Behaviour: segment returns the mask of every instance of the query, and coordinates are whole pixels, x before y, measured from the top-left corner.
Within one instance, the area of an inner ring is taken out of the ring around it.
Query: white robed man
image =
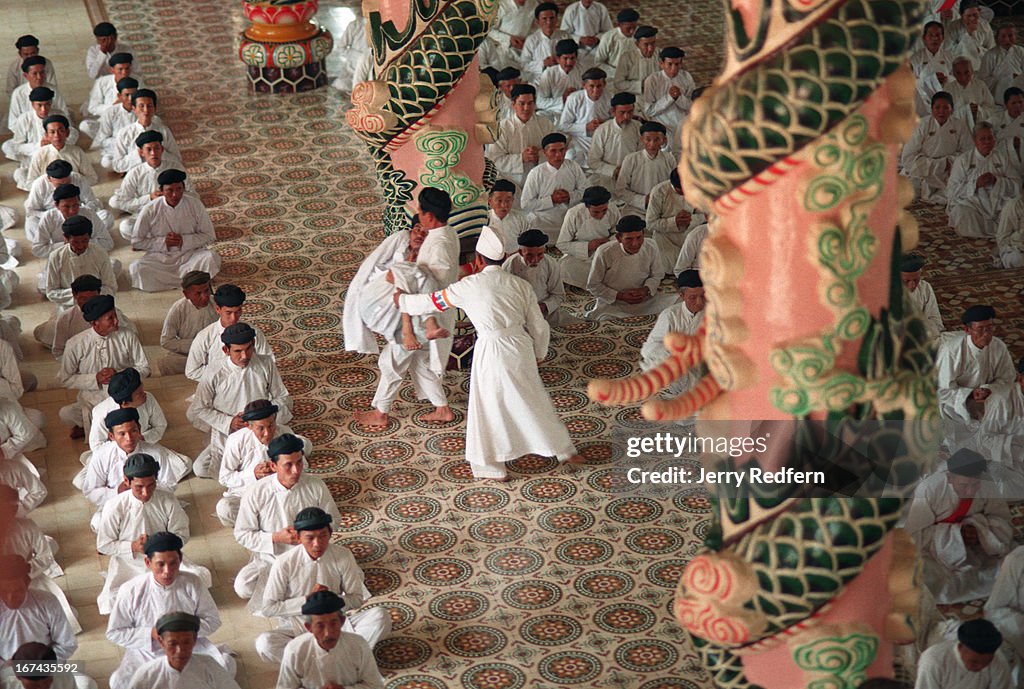
[[[528,282],[534,290],[541,313],[550,325],[557,327],[580,321],[561,306],[565,295],[560,265],[556,260],[547,255],[548,235],[537,229],[530,229],[517,237],[518,251],[506,259],[502,266],[504,270]]]
[[[634,8],[626,8],[618,11],[615,19],[616,27],[600,35],[598,44],[591,53],[590,59],[596,67],[603,69],[608,75],[613,75],[623,52],[634,47],[633,36],[638,26],[640,15]]]
[[[41,673],[40,663],[57,663],[58,659],[55,650],[51,645],[38,642],[26,642],[17,649],[10,660],[23,662],[15,673],[13,664],[0,670],[0,687],[6,689],[96,689],[96,681],[81,672],[48,675]]]
[[[17,491],[19,503],[18,512],[18,517],[24,517],[44,502],[48,494],[47,488],[36,474],[20,462],[14,462],[0,461],[0,484],[8,486]]]
[[[383,689],[384,681],[377,668],[371,647],[361,636],[344,630],[345,615],[342,611],[346,602],[332,591],[318,590],[307,597],[301,608],[306,632],[292,640],[285,649],[278,677],[277,689]]]
[[[624,204],[623,213],[645,216],[651,192],[656,185],[670,179],[671,172],[677,168],[678,162],[675,154],[663,149],[667,140],[667,131],[664,125],[656,121],[647,121],[640,127],[642,149],[628,155],[624,158],[617,176],[614,193],[617,199]]]
[[[428,400],[436,409],[425,418],[435,421],[449,421],[454,418],[449,406],[443,384],[443,375],[448,356],[441,340],[431,340],[426,348],[406,349],[397,331],[393,328],[383,350],[379,349],[376,336],[365,320],[361,306],[366,296],[383,288],[391,291],[387,276],[392,267],[402,263],[417,262],[423,245],[430,234],[416,215],[410,230],[402,230],[389,236],[364,260],[348,288],[343,309],[343,332],[346,350],[377,355],[381,376],[369,410],[355,412],[357,422],[371,426],[383,426],[387,424],[392,405],[406,376],[411,376],[418,398]],[[435,252],[439,262],[452,261],[451,249],[455,250],[455,264],[459,248],[444,237],[442,244],[450,248],[445,252]],[[510,182],[503,181],[513,192],[515,188]],[[492,191],[491,196],[501,195],[501,191]],[[447,260],[439,261],[444,253],[448,254]],[[444,232],[444,225],[433,230]]]
[[[217,318],[195,335],[189,348],[185,371],[186,377],[197,382],[201,381],[208,369],[217,369],[226,358],[221,337],[225,329],[239,322],[247,294],[235,284],[221,284],[212,295],[213,306]],[[264,334],[256,328],[255,353],[273,358],[273,352]]]
[[[15,462],[20,464],[37,476],[39,472],[35,465],[23,454],[46,446],[45,438],[39,439],[39,428],[34,425],[16,399],[5,398],[0,395],[0,462]]]
[[[537,0],[501,0],[496,18],[492,23],[479,51],[481,68],[490,68],[500,69],[511,66],[518,67],[521,63],[521,52],[526,39],[534,27],[534,11],[538,3]]]
[[[186,172],[171,168],[160,173],[157,178],[161,195],[149,202],[140,210],[132,231],[132,249],[146,253],[130,265],[129,270],[132,286],[143,291],[161,291],[177,288],[183,275],[194,270],[206,272],[215,277],[220,270],[221,262],[220,256],[208,247],[217,240],[209,214],[199,199],[185,194]]]
[[[957,639],[943,641],[924,651],[918,664],[918,673],[914,687],[920,689],[1012,689],[1013,685],[1009,668],[1005,659],[997,653],[1004,640],[998,629],[987,619],[974,619],[962,623],[957,630]]]
[[[74,300],[71,289],[71,282],[83,275],[95,275],[101,279],[103,294],[112,295],[117,292],[117,283],[113,265],[108,254],[103,248],[92,242],[93,224],[85,215],[78,214],[70,217],[61,223],[61,230],[65,242],[48,253],[43,288],[46,298],[56,305],[57,315],[74,306]]]
[[[87,100],[83,102],[80,110],[82,117],[82,130],[93,139],[98,130],[99,120],[107,109],[121,105],[119,101],[117,84],[121,79],[133,77],[133,68],[134,56],[128,52],[118,52],[110,56],[107,61],[108,73],[94,81]]]
[[[67,113],[53,110],[54,91],[46,86],[31,89],[29,95],[30,109],[22,114],[13,124],[11,138],[4,142],[0,148],[7,158],[18,163],[21,168],[27,168],[36,151],[45,143],[46,134],[44,124],[45,120],[51,115],[67,115]],[[79,136],[79,131],[71,126],[68,136],[68,143],[76,144]],[[23,170],[15,181],[21,182],[20,176],[27,173]]]
[[[634,94],[620,91],[611,98],[611,118],[600,125],[594,131],[587,159],[589,169],[592,171],[590,179],[592,185],[613,189],[624,158],[631,153],[641,150],[640,135],[641,124],[634,119],[636,98]]]
[[[1023,167],[1020,143],[1024,138],[1024,90],[1017,87],[1010,87],[1003,94],[1002,101],[1005,107],[994,115],[989,121],[993,124],[998,146],[1005,148],[1014,162]]]
[[[610,15],[606,6],[596,0],[577,0],[567,6],[563,15],[560,28],[567,31],[580,46],[580,57],[590,64],[593,51],[600,41],[600,37],[613,29]]]
[[[930,283],[922,278],[923,269],[926,263],[924,257],[916,253],[908,253],[901,256],[900,274],[905,293],[915,312],[924,320],[929,338],[935,340],[944,330],[944,326],[933,288]]]
[[[524,211],[513,208],[515,201],[516,187],[510,180],[498,179],[494,183],[488,195],[488,204],[489,208],[487,225],[496,230],[506,241],[506,254],[516,253],[515,238],[530,227],[527,215]]]
[[[670,354],[664,343],[665,336],[670,332],[696,336],[703,323],[706,302],[703,283],[697,270],[682,271],[674,280],[680,297],[680,301],[662,311],[641,350],[641,366],[644,371],[651,370],[669,358]],[[691,370],[683,377],[673,382],[667,392],[672,396],[677,396],[693,388],[700,379],[702,367]]]
[[[93,32],[96,41],[86,50],[85,64],[88,77],[95,80],[108,73],[108,66],[107,62],[112,55],[118,52],[135,52],[130,45],[120,39],[115,26],[108,22],[101,22],[94,25]]]
[[[1011,668],[1013,674],[1019,681],[1024,661],[1024,546],[1017,546],[1005,557],[1000,565],[992,591],[985,604],[984,611],[985,618],[992,622],[1003,636],[1005,643],[1001,647],[1001,653],[1006,659]],[[1020,686],[1018,681],[1014,686]]]
[[[584,190],[582,204],[574,206],[567,212],[558,236],[556,246],[563,255],[558,260],[563,280],[566,284],[585,289],[589,275],[594,254],[600,246],[612,240],[615,234],[615,228],[621,217],[621,212],[611,201],[611,193],[604,186],[591,186]]]
[[[110,614],[120,586],[134,577],[147,571],[144,559],[145,544],[149,536],[161,532],[172,532],[186,542],[190,535],[188,517],[173,494],[158,487],[159,464],[153,456],[137,453],[129,456],[124,465],[126,489],[107,501],[103,508],[97,534],[97,549],[101,554],[110,556],[105,582],[97,600],[99,612],[104,615]],[[183,570],[198,575],[207,589],[211,584],[210,571],[185,559]]]
[[[960,18],[949,24],[947,44],[952,46],[951,50],[954,54],[966,57],[970,60],[973,68],[978,69],[981,65],[983,56],[995,46],[995,37],[990,23],[982,17],[980,8],[977,0],[960,0]]]
[[[291,419],[292,400],[282,381],[275,362],[272,358],[255,353],[256,332],[248,324],[240,322],[226,328],[220,336],[227,359],[217,367],[208,369],[200,382],[186,415],[197,429],[209,429],[210,442],[193,464],[196,475],[206,479],[218,477],[223,446],[229,434],[243,427],[242,412],[247,403],[256,399],[271,399],[279,408],[280,421],[285,422]]]
[[[954,105],[952,96],[943,90],[932,95],[931,113],[918,121],[913,133],[903,149],[900,160],[902,172],[911,180],[918,198],[929,203],[945,205],[948,201],[945,194],[954,160],[973,149],[971,130],[967,123],[961,119],[952,117]]]
[[[129,457],[136,455],[147,455],[157,461],[160,467],[157,477],[157,488],[173,493],[177,486],[191,471],[191,459],[158,444],[144,441],[140,430],[138,409],[130,407],[110,411],[103,417],[108,433],[109,441],[93,452],[88,464],[73,478],[73,483],[97,509],[89,523],[94,531],[98,532],[103,510],[106,504],[129,487],[123,470]]]
[[[544,69],[542,73],[535,81],[537,92],[537,106],[539,114],[547,116],[556,122],[560,120],[565,101],[570,95],[582,87],[583,71],[578,64],[579,47],[573,39],[567,38],[559,41],[555,44],[556,63]]]
[[[0,556],[0,664],[6,663],[24,643],[35,641],[52,645],[60,662],[66,661],[74,654],[78,645],[67,618],[57,599],[51,593],[31,588],[30,565],[19,555],[10,554]]]
[[[38,55],[40,51],[38,38],[30,34],[19,36],[15,43],[17,54],[8,67],[4,93],[8,95],[23,82],[24,78],[21,68],[25,59]],[[57,84],[56,72],[52,62],[48,62],[46,66],[45,78],[48,83]]]
[[[154,395],[146,391],[140,373],[135,369],[130,367],[113,374],[107,386],[108,397],[93,408],[93,417],[88,436],[88,443],[91,451],[96,451],[110,440],[106,417],[108,413],[115,410],[132,408],[136,410],[141,438],[148,443],[159,443],[163,437],[167,427],[167,419],[159,403]],[[83,457],[83,464],[87,463],[88,458]]]
[[[247,488],[258,480],[276,473],[275,464],[268,459],[267,453],[270,442],[280,435],[293,433],[287,425],[277,423],[278,407],[265,398],[249,402],[245,407],[241,416],[246,426],[231,433],[225,442],[218,480],[227,489],[217,504],[216,513],[221,523],[228,527],[234,527],[241,498]],[[306,458],[312,451],[312,445],[307,438],[297,435],[303,442],[303,453]]]
[[[138,575],[121,586],[108,621],[106,636],[109,641],[126,649],[121,662],[110,678],[110,689],[126,689],[136,670],[147,662],[165,655],[155,630],[158,619],[169,612],[182,611],[195,615],[200,619],[200,631],[193,652],[211,657],[233,677],[236,671],[236,662],[227,646],[213,644],[208,638],[222,625],[219,612],[211,594],[196,575],[181,571],[183,541],[175,533],[159,532],[148,536],[144,546],[146,572]]]
[[[534,16],[537,29],[526,37],[521,54],[520,64],[524,80],[535,85],[545,69],[556,64],[555,47],[558,42],[564,40],[571,40],[571,35],[566,31],[558,28],[558,5],[552,2],[541,2],[534,8]]]
[[[934,94],[942,90],[951,79],[953,62],[956,56],[943,46],[945,33],[942,23],[937,21],[929,21],[923,26],[921,47],[910,55],[910,66],[916,78],[916,88],[915,105],[918,116],[927,116]]]
[[[940,604],[955,603],[988,596],[994,583],[1000,561],[1012,547],[1012,527],[1006,498],[996,495],[996,486],[985,475],[987,463],[980,453],[962,447],[949,458],[945,470],[939,470],[921,481],[916,487],[904,527],[917,543],[924,565],[924,582]]]
[[[271,567],[258,615],[277,619],[277,628],[259,635],[255,642],[257,653],[264,662],[280,664],[287,643],[305,632],[300,614],[302,606],[310,592],[331,591],[344,599],[346,615],[343,631],[357,634],[366,640],[371,649],[391,631],[391,620],[386,608],[378,607],[359,610],[371,596],[364,583],[364,575],[351,552],[346,547],[330,543],[332,516],[318,507],[307,507],[294,517],[293,528],[298,533],[299,545],[277,558]]]
[[[664,263],[656,243],[646,241],[644,234],[646,222],[636,215],[625,215],[617,223],[615,241],[604,244],[595,250],[586,288],[597,300],[585,316],[591,320],[632,316],[658,314],[677,300],[677,294],[658,294],[658,288],[664,273]]]
[[[42,144],[33,154],[27,166],[18,168],[14,174],[18,188],[28,192],[36,179],[45,174],[46,167],[54,161],[59,159],[68,161],[90,184],[97,184],[98,177],[94,168],[85,151],[69,141],[71,129],[69,120],[64,115],[51,115],[43,121],[45,135]]]
[[[79,391],[76,403],[61,408],[59,414],[62,421],[72,429],[72,438],[84,437],[86,428],[91,427],[92,408],[107,397],[105,387],[116,372],[131,367],[136,369],[142,377],[148,377],[150,371],[148,361],[138,337],[129,331],[120,329],[113,296],[101,295],[88,300],[82,307],[83,318],[91,324],[91,328],[72,337],[67,343],[58,378],[62,386]]]
[[[500,122],[494,143],[487,145],[486,154],[493,162],[500,176],[522,187],[527,175],[540,161],[541,141],[545,136],[555,131],[555,127],[551,120],[536,112],[536,102],[537,92],[534,86],[527,84],[518,84],[511,89],[512,115]]]
[[[665,125],[668,131],[670,149],[679,154],[681,147],[681,129],[689,115],[696,86],[692,75],[681,66],[686,53],[678,46],[669,46],[662,49],[659,54],[660,69],[644,79],[642,90],[643,109],[646,116]]]
[[[946,190],[947,208],[950,224],[962,237],[995,237],[999,216],[1006,204],[1019,195],[1021,184],[1021,171],[1004,150],[996,149],[994,130],[990,123],[983,121],[974,130],[974,147],[954,160]]]
[[[954,79],[946,82],[944,89],[953,97],[955,110],[954,116],[965,121],[973,130],[980,121],[986,121],[997,109],[991,93],[986,85],[976,76],[968,58],[961,56],[954,59],[953,68]]]
[[[668,180],[655,185],[650,192],[646,215],[646,224],[661,252],[666,274],[676,274],[675,265],[679,254],[690,232],[706,221],[704,213],[686,200],[677,168],[673,169]]]
[[[138,215],[149,203],[165,194],[159,183],[159,176],[169,170],[184,170],[181,160],[167,153],[163,146],[163,136],[159,131],[151,130],[143,132],[136,137],[135,144],[142,162],[132,167],[125,175],[116,191],[110,198],[109,203],[112,208],[123,211],[128,215],[120,221],[119,230],[122,237],[130,242]],[[186,175],[184,182],[184,193],[189,196],[196,197],[191,181]]]
[[[586,185],[586,176],[578,163],[566,159],[568,144],[565,134],[555,132],[545,136],[541,143],[545,162],[530,170],[522,191],[521,202],[523,209],[529,213],[528,219],[531,227],[554,233],[560,229],[568,209],[579,203]]]
[[[21,62],[21,72],[24,80],[11,92],[10,97],[7,121],[8,128],[13,129],[15,121],[24,113],[31,109],[29,95],[32,89],[45,86],[54,91],[53,105],[55,110],[59,112],[68,112],[66,101],[56,87],[55,83],[47,81],[46,76],[50,61],[41,55],[34,55]]]
[[[165,687],[196,689],[241,689],[233,677],[222,665],[208,655],[195,652],[203,622],[195,615],[181,610],[164,614],[156,623],[153,629],[163,652],[161,656],[148,661],[138,668],[128,684],[128,689],[158,689]]]
[[[139,81],[131,76],[118,81],[116,85],[117,91],[117,97],[114,105],[106,109],[97,123],[97,130],[92,138],[91,150],[101,151],[101,166],[108,168],[112,166],[112,160],[116,150],[118,136],[122,129],[130,126],[137,121],[131,101],[132,97],[139,87]]]
[[[108,256],[115,246],[109,232],[109,215],[101,215],[81,203],[81,190],[74,184],[61,184],[53,190],[52,197],[55,207],[40,215],[31,232],[26,229],[26,237],[31,244],[32,255],[49,260],[50,254],[71,243],[64,231],[64,226],[69,219],[79,216],[86,218],[91,229],[89,245],[104,250],[116,281],[121,272],[121,262]],[[82,255],[66,256],[54,266],[62,278],[62,282],[67,279],[68,264],[85,263],[88,269],[89,257],[94,251],[99,256],[95,249]],[[46,268],[40,272],[37,278],[37,286],[40,292],[45,293],[48,287],[50,265],[48,261]],[[77,277],[78,273],[72,268],[71,274]]]
[[[336,41],[334,48],[340,59],[337,75],[331,82],[331,86],[345,93],[350,93],[357,82],[354,78],[357,64],[370,50],[367,35],[367,21],[360,11],[345,28]]]
[[[71,163],[59,159],[50,163],[43,174],[33,182],[24,203],[26,236],[31,236],[43,215],[57,206],[53,196],[57,187],[67,184],[75,185],[79,190],[79,199],[80,205],[93,211],[102,221],[105,227],[112,227],[112,220],[110,214],[103,206],[96,196],[91,184],[80,174],[74,171]]]
[[[579,455],[563,424],[559,420],[538,373],[537,362],[547,357],[550,329],[541,312],[534,291],[528,283],[500,269],[504,258],[504,240],[486,226],[477,241],[475,266],[479,271],[438,292],[420,295],[397,295],[400,309],[411,315],[422,315],[461,307],[474,324],[478,338],[474,352],[474,369],[471,375],[466,435],[466,457],[476,478],[507,480],[505,463],[527,454],[554,456],[561,462],[581,463],[584,459]]]
[[[1015,28],[1011,25],[1004,25],[997,30],[995,40],[997,44],[982,57],[979,75],[989,88],[997,102],[1004,100],[1004,92],[1013,85],[1015,80],[1024,74],[1024,47],[1016,45],[1016,39]]]
[[[592,138],[598,127],[611,118],[611,96],[606,89],[607,74],[599,68],[591,68],[582,73],[583,88],[570,94],[566,99],[557,126],[559,130],[570,137],[570,145],[567,158],[576,162],[586,171],[589,165],[588,158]]]
[[[274,465],[275,473],[251,484],[243,494],[234,526],[234,538],[252,554],[250,560],[239,572],[234,581],[234,590],[241,599],[253,600],[253,609],[260,609],[263,588],[274,561],[300,543],[299,535],[292,526],[296,515],[306,507],[319,507],[330,514],[336,529],[340,521],[340,514],[330,491],[322,480],[305,472],[304,441],[293,434],[284,434],[271,441],[267,450],[268,457]]]
[[[72,281],[71,290],[74,306],[37,326],[33,334],[35,339],[45,347],[51,349],[54,356],[58,361],[62,359],[66,347],[71,338],[91,327],[84,317],[82,308],[92,298],[101,295],[103,288],[101,280],[94,275],[84,274]],[[138,336],[137,326],[119,309],[115,309],[120,329],[127,330]]]
[[[1004,268],[1018,268],[1024,266],[1024,196],[1017,196],[1006,204],[999,215],[996,230],[996,248],[1001,263]]]
[[[105,167],[109,165],[115,172],[124,173],[142,162],[135,142],[140,134],[146,131],[159,131],[162,135],[163,146],[175,158],[181,159],[181,154],[172,132],[156,114],[157,108],[157,94],[150,89],[140,88],[131,97],[135,121],[121,129],[114,138],[109,157],[105,152],[101,162]]]
[[[192,344],[199,333],[219,319],[218,314],[211,302],[211,275],[203,271],[190,271],[183,276],[181,283],[183,297],[172,304],[165,317],[160,336],[160,345],[167,353],[156,362],[157,371],[163,376],[185,374],[188,358]]]
[[[626,91],[638,97],[642,94],[643,82],[651,75],[658,71],[659,65],[656,46],[658,29],[651,26],[639,26],[633,34],[634,46],[623,50],[614,75],[614,87],[617,92]]]

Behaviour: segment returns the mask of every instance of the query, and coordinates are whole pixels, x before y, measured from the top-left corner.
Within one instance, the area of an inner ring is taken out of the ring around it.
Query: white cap
[[[483,226],[476,245],[476,252],[481,255],[491,260],[500,260],[504,258],[505,254],[504,241],[499,230],[487,226]]]

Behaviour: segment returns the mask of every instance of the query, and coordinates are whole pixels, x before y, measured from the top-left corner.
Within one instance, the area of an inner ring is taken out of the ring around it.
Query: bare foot
[[[403,333],[403,346],[406,351],[415,351],[422,348],[422,344],[417,339],[414,334],[409,334]]]
[[[428,340],[445,339],[450,337],[450,333],[446,328],[437,327],[431,328],[428,324],[425,328],[425,335]]]
[[[576,454],[565,460],[565,463],[575,465],[581,465],[586,463],[586,459],[582,455]]]
[[[432,422],[438,422],[442,423],[454,421],[455,417],[450,407],[447,406],[443,407],[438,407],[432,412],[425,414],[421,417],[421,421]]]
[[[364,411],[358,411],[353,414],[354,418],[357,424],[369,427],[386,427],[389,422],[389,415],[380,411],[375,409]]]

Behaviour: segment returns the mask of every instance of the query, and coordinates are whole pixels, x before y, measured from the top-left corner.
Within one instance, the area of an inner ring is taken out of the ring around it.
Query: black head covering
[[[982,455],[972,450],[965,448],[961,448],[950,457],[947,461],[947,468],[950,473],[968,477],[977,477],[986,470],[987,463]]]
[[[514,100],[521,95],[531,95],[536,96],[536,90],[533,85],[520,83],[512,87],[510,94],[510,98]]]
[[[663,134],[667,134],[667,129],[662,123],[655,121],[648,121],[641,124],[640,133],[655,132]]]
[[[224,284],[217,288],[213,295],[214,302],[219,306],[224,307],[239,307],[243,305],[246,299],[246,295],[244,291],[236,285],[230,284]]]
[[[93,28],[93,35],[96,37],[100,37],[113,36],[117,35],[117,31],[113,24],[109,22],[100,22]]]
[[[657,28],[649,26],[641,26],[636,29],[633,37],[637,40],[644,38],[648,38],[655,37],[658,32]]]
[[[583,203],[587,206],[599,206],[610,202],[611,198],[610,192],[604,186],[592,186],[585,189],[582,198]]]
[[[332,516],[319,507],[307,507],[299,512],[294,519],[293,526],[296,531],[313,531],[322,529],[331,525],[333,520]]]
[[[1002,644],[1003,639],[1002,635],[991,621],[983,619],[974,619],[961,624],[957,631],[957,637],[959,642],[974,652],[982,654],[994,654]]]
[[[52,101],[55,95],[53,90],[45,86],[40,86],[32,89],[29,94],[29,100],[35,102],[41,102]]]
[[[65,236],[76,236],[91,235],[93,228],[91,221],[86,217],[82,215],[75,215],[64,220],[62,224],[62,231]]]
[[[699,271],[690,269],[680,272],[676,278],[676,289],[704,287],[700,277]]]
[[[221,336],[221,340],[224,346],[239,345],[244,345],[254,341],[256,336],[256,332],[252,327],[245,323],[239,322],[225,328]]]
[[[109,67],[113,67],[119,64],[132,64],[134,59],[132,54],[124,52],[120,52],[112,55],[107,62]]]
[[[567,143],[567,138],[564,134],[557,132],[553,132],[544,136],[541,141],[541,147],[545,148],[549,145],[556,143],[560,143],[564,144]]]
[[[571,39],[562,39],[557,42],[555,48],[555,55],[559,56],[578,53],[579,47],[575,40]]]
[[[323,615],[342,611],[344,608],[344,602],[338,595],[331,591],[319,591],[308,596],[301,609],[302,615]]]
[[[81,193],[80,188],[76,185],[68,183],[59,185],[55,188],[52,197],[55,203],[64,200],[79,197]],[[90,231],[91,229],[91,221],[90,223]]]
[[[151,477],[157,476],[159,472],[159,465],[156,459],[149,454],[141,453],[131,454],[126,460],[124,467],[124,474],[128,479]]]
[[[965,325],[969,325],[974,322],[990,320],[996,318],[996,311],[991,305],[973,305],[964,311],[961,322]]]
[[[902,272],[911,273],[916,272],[922,269],[926,262],[922,255],[915,253],[910,253],[902,255],[901,259],[900,270]]]
[[[612,107],[627,105],[635,105],[636,101],[636,97],[634,94],[627,92],[619,92],[612,97],[610,103]]]
[[[61,159],[57,159],[48,164],[45,171],[48,176],[54,179],[63,179],[69,177],[73,170],[73,166],[67,161]]]
[[[537,247],[546,246],[549,241],[548,235],[538,229],[529,229],[518,236],[517,242],[519,246],[526,247]]]
[[[276,462],[279,455],[286,454],[292,454],[304,450],[304,444],[302,440],[293,434],[287,433],[274,438],[269,444],[267,452],[268,456],[271,460]]]
[[[44,65],[48,64],[46,58],[40,55],[37,55],[26,58],[21,65],[21,71],[26,74],[32,66],[39,65]]]
[[[138,80],[132,77],[124,77],[117,81],[116,86],[117,90],[119,93],[127,89],[132,88],[136,89],[140,86]]]
[[[119,404],[129,400],[137,389],[141,386],[142,382],[140,374],[135,368],[130,367],[114,374],[109,381],[107,389],[108,394]]]
[[[83,316],[86,321],[91,323],[97,320],[107,313],[115,309],[115,302],[113,297],[109,295],[98,295],[88,300],[82,307]]]
[[[31,34],[27,35],[23,35],[18,38],[15,44],[16,49],[21,49],[27,47],[38,47],[40,43],[38,38]]]
[[[162,171],[158,176],[157,181],[159,186],[177,183],[184,183],[187,177],[186,173],[184,171],[176,169],[170,169]]]
[[[160,617],[157,621],[155,626],[158,634],[169,632],[191,632],[198,633],[200,627],[201,621],[198,616],[185,612],[171,612]]]
[[[680,58],[679,59],[685,58],[685,51],[675,46],[669,46],[662,49],[659,54],[659,58],[663,60],[666,59]]]
[[[136,147],[140,148],[149,143],[157,142],[162,143],[164,138],[161,132],[153,130],[149,130],[141,133],[136,137],[135,142]],[[158,185],[159,183],[159,177],[158,179]]]
[[[646,223],[644,219],[635,215],[628,215],[621,217],[616,226],[616,233],[626,233],[642,231],[646,230]]]
[[[513,182],[505,179],[497,179],[492,187],[491,192],[506,192],[515,193],[516,188]]]
[[[243,421],[247,422],[251,422],[267,418],[276,414],[279,410],[278,406],[265,399],[260,399],[248,403],[243,410],[242,417]]]
[[[56,123],[61,125],[68,129],[70,128],[70,122],[65,116],[57,114],[58,115],[51,115],[43,120],[43,126],[45,130],[50,124]]]
[[[628,8],[619,11],[616,16],[617,23],[626,23],[639,21],[639,13],[634,9]]]
[[[146,556],[152,558],[155,553],[162,552],[176,551],[180,552],[184,544],[181,538],[174,533],[163,531],[148,536],[144,544],[144,552]]]
[[[108,431],[112,431],[116,426],[134,421],[138,423],[140,419],[139,414],[137,409],[132,407],[114,409],[108,412],[104,418],[104,423]]]
[[[102,283],[100,279],[95,276],[86,274],[78,277],[71,284],[71,289],[73,294],[84,292],[93,291],[99,292],[102,288]]]

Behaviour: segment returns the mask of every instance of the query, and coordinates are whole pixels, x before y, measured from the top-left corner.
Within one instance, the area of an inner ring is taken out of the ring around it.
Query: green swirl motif
[[[421,171],[419,179],[420,185],[436,187],[448,192],[455,207],[464,207],[477,200],[484,192],[483,188],[475,186],[467,176],[453,171],[458,164],[468,142],[467,132],[457,129],[438,131],[427,131],[415,137],[416,150],[426,155],[424,162],[425,171]]]
[[[866,671],[875,658],[879,643],[878,636],[862,634],[851,634],[840,638],[822,638],[795,648],[793,654],[794,660],[798,667],[806,671],[825,674],[830,676],[812,680],[807,685],[808,689],[856,689],[865,678]]]

